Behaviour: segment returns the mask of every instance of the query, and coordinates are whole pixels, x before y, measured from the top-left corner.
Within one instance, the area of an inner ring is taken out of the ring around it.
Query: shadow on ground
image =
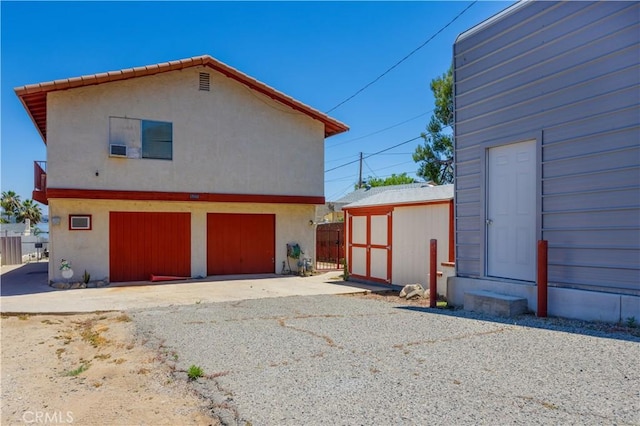
[[[0,278],[0,296],[11,296],[32,294],[57,291],[48,285],[48,262],[45,261],[41,262],[36,262],[28,263],[3,273]]]
[[[510,325],[548,330],[619,340],[634,342],[640,342],[640,328],[633,328],[618,324],[585,321],[554,317],[544,318],[539,318],[529,314],[520,315],[512,318],[494,316],[467,311],[460,309],[447,309],[429,308],[413,306],[398,306],[397,309],[410,311],[449,316],[473,320],[478,320]]]

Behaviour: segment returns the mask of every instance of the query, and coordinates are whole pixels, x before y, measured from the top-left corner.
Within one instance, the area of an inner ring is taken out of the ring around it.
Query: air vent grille
[[[199,90],[202,91],[210,91],[210,74],[201,72],[200,74],[199,72]]]

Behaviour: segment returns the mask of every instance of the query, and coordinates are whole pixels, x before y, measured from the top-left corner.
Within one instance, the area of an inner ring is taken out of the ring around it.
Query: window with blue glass
[[[168,122],[153,121],[147,120],[141,120],[142,146],[142,158],[172,160],[172,123]]]

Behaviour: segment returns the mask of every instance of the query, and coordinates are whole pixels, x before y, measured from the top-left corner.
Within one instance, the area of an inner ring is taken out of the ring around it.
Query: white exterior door
[[[487,247],[486,257],[487,261],[487,275],[497,277],[528,281],[535,281],[536,263],[536,141],[528,141],[489,149],[488,156],[487,207],[486,225]]]

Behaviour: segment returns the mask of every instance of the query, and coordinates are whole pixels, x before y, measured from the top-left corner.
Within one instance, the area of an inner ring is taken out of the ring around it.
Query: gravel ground
[[[194,384],[203,397],[211,400],[222,424],[261,425],[303,425],[548,424],[640,424],[640,337],[567,320],[543,320],[528,316],[507,320],[463,312],[410,307],[353,296],[316,296],[262,299],[228,303],[204,304],[131,312],[141,337],[176,354],[178,370],[185,370],[192,364],[201,366],[210,377],[198,379]]]

